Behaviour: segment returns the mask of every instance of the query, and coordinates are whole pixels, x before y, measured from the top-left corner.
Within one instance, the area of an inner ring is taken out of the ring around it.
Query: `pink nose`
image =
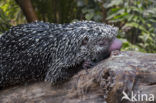
[[[122,45],[122,44],[121,40],[120,40],[116,38],[117,39],[114,39],[110,47],[110,51],[119,50],[121,49]]]

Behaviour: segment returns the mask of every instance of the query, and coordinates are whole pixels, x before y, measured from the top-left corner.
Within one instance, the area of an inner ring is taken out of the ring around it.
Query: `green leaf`
[[[125,13],[124,10],[125,9],[121,9],[116,12],[108,16],[106,19],[109,20],[115,17],[124,13]]]
[[[85,15],[85,17],[87,20],[91,20],[93,18],[94,14],[95,13],[89,13]]]
[[[111,2],[107,5],[105,5],[105,8],[109,8],[115,6],[117,6],[123,3],[123,0],[111,0]]]

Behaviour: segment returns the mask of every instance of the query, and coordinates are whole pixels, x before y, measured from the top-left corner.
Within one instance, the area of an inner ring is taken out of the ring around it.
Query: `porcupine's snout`
[[[122,46],[122,44],[121,40],[120,40],[116,38],[117,39],[114,39],[109,49],[109,51],[120,50]]]

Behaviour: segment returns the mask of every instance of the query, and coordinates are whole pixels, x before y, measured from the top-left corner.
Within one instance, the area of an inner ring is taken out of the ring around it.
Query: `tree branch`
[[[36,20],[38,20],[38,18],[32,5],[31,0],[15,0],[18,5],[19,5],[23,12],[26,17],[26,18],[28,22],[32,22]]]

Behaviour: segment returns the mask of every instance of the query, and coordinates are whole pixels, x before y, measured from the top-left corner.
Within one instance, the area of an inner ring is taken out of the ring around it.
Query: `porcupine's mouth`
[[[117,38],[113,40],[110,46],[107,50],[103,49],[97,51],[99,52],[96,52],[96,57],[94,61],[98,62],[108,58],[109,57],[110,57],[111,52],[116,50],[120,50],[122,46],[122,42],[118,39]],[[101,42],[102,41],[98,42],[102,44],[99,45],[106,45],[106,42],[105,41]]]
[[[107,51],[103,49],[101,50],[97,52],[96,51],[96,56],[95,57],[92,61],[96,63],[97,63],[103,60],[108,58],[109,57],[110,57],[111,52],[107,50]]]

